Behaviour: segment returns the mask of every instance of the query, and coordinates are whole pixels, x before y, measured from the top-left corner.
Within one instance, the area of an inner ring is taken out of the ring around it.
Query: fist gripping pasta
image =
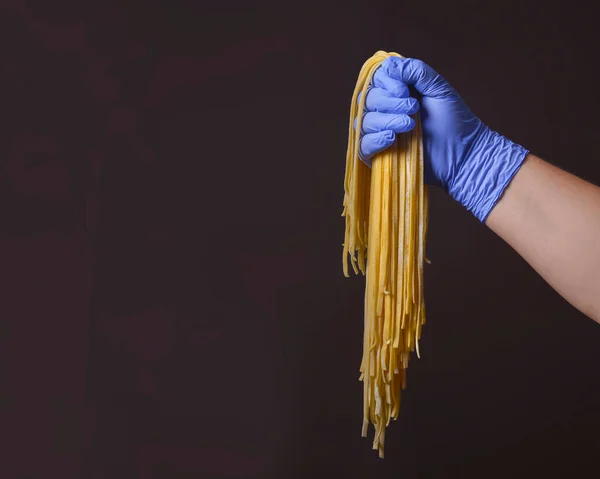
[[[424,165],[421,126],[419,116],[415,115],[416,126],[411,132],[400,134],[392,146],[373,157],[371,170],[358,158],[360,135],[366,94],[373,74],[386,57],[401,55],[379,51],[365,62],[361,69],[352,98],[344,188],[345,237],[343,247],[343,272],[349,278],[348,258],[355,274],[366,274],[363,357],[360,368],[360,379],[364,385],[364,412],[362,435],[366,438],[369,422],[375,426],[373,448],[379,451],[380,458],[384,455],[385,429],[392,418],[397,420],[400,404],[401,390],[406,387],[406,373],[410,352],[415,351],[419,357],[419,340],[425,319],[425,310],[423,296],[423,270],[427,229],[427,190],[423,178]],[[356,100],[361,92],[360,103]]]

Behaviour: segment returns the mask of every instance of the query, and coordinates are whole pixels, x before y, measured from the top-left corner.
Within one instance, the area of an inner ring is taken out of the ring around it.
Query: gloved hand
[[[395,57],[387,57],[375,73],[365,103],[365,113],[362,124],[360,158],[369,165],[372,157],[392,144],[397,134],[409,131],[416,125],[410,116],[420,109],[423,135],[426,183],[441,186],[455,199],[472,212],[483,223],[526,157],[528,151],[488,128],[472,113],[452,86],[430,67],[419,60]],[[410,97],[409,84],[416,90],[419,100]]]

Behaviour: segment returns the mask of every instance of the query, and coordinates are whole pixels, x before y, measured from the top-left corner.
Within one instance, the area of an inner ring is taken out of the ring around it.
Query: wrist
[[[448,191],[452,197],[468,209],[483,223],[521,166],[530,151],[484,126],[468,155],[468,160],[463,163],[449,186]]]

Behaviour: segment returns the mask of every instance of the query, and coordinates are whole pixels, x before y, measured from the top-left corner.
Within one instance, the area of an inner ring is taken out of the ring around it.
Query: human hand
[[[441,186],[455,199],[471,211],[483,222],[522,163],[528,151],[488,128],[467,106],[454,88],[440,75],[420,60],[391,56],[384,60],[374,75],[365,102],[365,114],[362,123],[360,157],[367,165],[375,154],[391,146],[397,134],[409,131],[416,125],[410,116],[420,110],[423,135],[426,183]],[[418,100],[410,95],[409,86],[414,88]]]

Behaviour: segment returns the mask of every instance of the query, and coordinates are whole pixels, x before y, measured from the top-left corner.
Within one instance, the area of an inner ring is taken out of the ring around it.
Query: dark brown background
[[[574,2],[376,1],[357,3],[194,1],[36,2],[5,0],[0,11],[2,121],[0,152],[0,479],[310,478],[468,478],[597,477],[600,418],[600,327],[563,302],[511,249],[440,191],[432,191],[427,277],[428,323],[424,331],[421,360],[412,362],[399,420],[389,430],[383,462],[360,436],[362,389],[357,379],[361,352],[363,279],[343,279],[340,257],[344,221],[340,218],[348,104],[361,62],[380,48],[427,60],[456,86],[473,110],[489,125],[543,157],[591,181],[599,182],[598,129],[597,13]]]

